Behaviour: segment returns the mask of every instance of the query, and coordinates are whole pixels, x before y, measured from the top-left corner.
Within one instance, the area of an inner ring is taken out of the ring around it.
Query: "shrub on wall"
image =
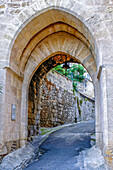
[[[67,70],[62,67],[62,65],[59,65],[52,69],[53,72],[54,70],[59,72],[61,74],[67,77],[71,80],[73,81],[73,94],[74,92],[74,91],[78,91],[77,88],[77,82],[78,82],[82,83],[85,78],[84,74],[86,71],[82,65],[80,64],[74,64],[68,69]]]

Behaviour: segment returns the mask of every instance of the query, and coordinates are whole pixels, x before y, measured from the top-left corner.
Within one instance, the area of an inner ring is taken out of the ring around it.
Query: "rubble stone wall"
[[[41,106],[40,113],[40,126],[45,127],[52,127],[63,124],[70,123],[74,123],[74,122],[86,120],[94,118],[94,100],[89,99],[84,95],[80,94],[79,92],[75,92],[74,96],[73,93],[72,81],[68,79],[55,71],[53,74],[51,70],[44,79],[43,79],[40,91],[40,108]],[[92,88],[92,92],[93,94],[93,90]]]

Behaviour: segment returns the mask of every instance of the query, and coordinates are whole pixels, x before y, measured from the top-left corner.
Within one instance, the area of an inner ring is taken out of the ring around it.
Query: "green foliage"
[[[52,72],[54,75],[54,70],[52,68]]]
[[[82,105],[83,101],[84,100],[80,100],[80,105]]]
[[[73,81],[73,94],[74,92],[74,91],[78,91],[77,87],[77,83]]]
[[[79,109],[79,114],[81,117],[81,110],[79,106],[78,111]]]
[[[51,129],[45,128],[41,128],[41,135],[43,135],[51,131]]]
[[[55,70],[64,75],[65,75],[65,69],[63,69],[61,65],[59,65],[57,66],[51,70]]]
[[[88,99],[86,98],[83,100],[88,101]]]
[[[81,81],[83,81],[85,77],[84,76],[85,71],[86,72],[83,66],[79,64],[78,65],[74,64],[70,69],[71,74],[72,72],[73,77],[73,81],[83,82]]]
[[[77,89],[77,82],[82,82],[83,81],[85,77],[84,76],[85,71],[86,72],[83,66],[80,64],[76,65],[78,64],[73,64],[73,65],[70,69],[64,70],[66,69],[62,68],[62,65],[59,65],[52,69],[52,71],[55,70],[59,72],[60,74],[64,75],[69,78],[69,79],[73,81],[73,93],[75,93],[75,91],[79,91]]]

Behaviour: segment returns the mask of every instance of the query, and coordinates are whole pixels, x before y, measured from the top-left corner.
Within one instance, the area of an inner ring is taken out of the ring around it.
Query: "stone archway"
[[[11,145],[13,145],[13,141],[18,141],[20,147],[25,145],[27,140],[27,124],[28,114],[27,116],[28,110],[28,90],[30,81],[35,72],[40,65],[45,61],[54,55],[64,53],[75,58],[81,62],[85,66],[89,73],[92,78],[95,87],[96,109],[96,123],[97,143],[99,144],[102,140],[100,131],[100,127],[101,123],[99,118],[100,112],[100,96],[99,91],[100,93],[99,83],[97,79],[98,50],[94,39],[91,33],[84,23],[78,19],[75,15],[70,12],[63,9],[58,8],[53,8],[49,9],[45,9],[43,13],[38,13],[31,18],[29,22],[22,25],[16,36],[15,40],[12,45],[10,56],[9,67],[6,71],[6,90],[5,95],[7,99],[5,102],[5,107],[7,108],[13,104],[15,104],[17,109],[16,118],[15,122],[10,120],[11,128],[10,138],[9,136],[9,132],[7,128],[4,135],[4,143],[7,143],[7,146],[10,152],[11,148]],[[9,104],[9,96],[13,96]],[[46,18],[45,22],[42,22],[44,18]],[[8,116],[7,120],[11,119]],[[10,87],[11,91],[8,89]]]
[[[21,98],[25,101],[27,98],[27,93],[29,92],[25,90],[26,86],[28,91],[28,83],[32,77],[32,76],[37,68],[37,64],[38,66],[38,67],[42,64],[43,67],[43,63],[52,56],[56,54],[64,53],[69,55],[75,58],[81,62],[86,68],[90,74],[92,78],[94,85],[96,81],[96,70],[97,72],[95,60],[90,50],[87,46],[82,43],[79,39],[72,35],[63,31],[60,31],[60,32],[52,34],[53,35],[48,36],[38,44],[37,45],[31,53],[30,56],[30,58],[26,66],[25,75],[25,83],[23,87],[24,95],[26,91],[26,95]],[[23,124],[22,125],[22,136],[24,132],[24,134],[26,139],[27,137],[27,128],[25,131],[23,131],[24,128],[27,127],[27,116],[26,119],[26,123],[24,125],[25,126],[23,129]],[[22,113],[27,111],[26,105],[24,105],[21,112]],[[21,121],[24,120],[23,116],[26,116],[22,114]],[[45,73],[47,72],[46,68],[44,68],[43,69]],[[24,103],[23,100],[22,103]],[[30,76],[31,73],[31,78]]]
[[[28,138],[29,140],[33,138],[31,137],[38,135],[39,133],[41,122],[41,114],[43,111],[41,108],[41,87],[43,80],[43,79],[51,69],[61,64],[65,63],[66,60],[69,63],[77,63],[81,64],[81,62],[74,57],[73,57],[68,54],[62,52],[58,52],[58,54],[54,54],[54,55],[50,57],[46,60],[38,67],[31,80],[29,87],[28,106]],[[50,111],[47,115],[47,109],[49,109],[49,107],[46,105],[51,106],[46,103],[51,102],[49,103],[54,102],[52,103],[54,106],[56,101],[56,107],[59,103],[59,104],[64,106],[64,108],[68,107],[67,108],[65,112],[58,113],[58,118],[57,122],[59,120],[60,120],[62,125],[64,119],[64,122],[75,122],[76,113],[75,112],[74,114],[73,104],[75,104],[76,103],[76,99],[74,102],[74,96],[71,89],[72,85],[72,84],[71,80],[67,79],[67,80],[71,87],[68,89],[66,87],[67,93],[66,93],[68,97],[64,94],[62,94],[63,87],[63,82],[62,82],[62,86],[59,79],[60,86],[57,90],[56,83],[49,81],[46,77],[44,88],[47,84],[47,89],[45,88],[42,91],[44,90],[42,98],[47,94],[47,95],[45,98],[45,103],[43,103],[44,105],[45,114],[43,116],[45,120],[44,121],[48,122],[47,125],[49,127],[53,126],[58,123],[53,120],[54,119],[56,118],[57,111],[55,108],[56,112],[54,113],[52,113],[50,108]],[[63,100],[59,102],[58,100],[58,96],[61,91],[61,95],[60,96]],[[69,103],[64,99],[64,98],[68,98],[71,95]],[[78,97],[77,99],[77,107],[81,108],[80,107]],[[65,76],[64,78],[63,76],[61,81],[65,80],[63,81],[65,81],[64,85],[66,83]],[[79,119],[81,116],[80,109],[79,111],[79,117],[76,117]],[[85,57],[84,64],[86,63],[87,57]],[[62,33],[60,33],[60,39],[62,39]],[[53,91],[54,96],[48,94],[52,94]],[[61,107],[58,107],[58,111],[60,108]],[[46,91],[46,90],[50,92],[49,93],[47,92]],[[72,104],[70,106],[70,103],[74,103]],[[42,119],[42,124],[44,123]],[[91,55],[89,58],[90,58],[91,61]],[[55,117],[53,118],[53,114]],[[55,90],[52,91],[52,89],[53,89]],[[75,114],[75,117],[73,117],[74,115]],[[66,40],[69,41],[69,40],[70,39]],[[60,44],[61,46],[63,45],[61,44]],[[56,90],[57,92],[57,93],[55,92]],[[77,97],[76,95],[75,99]],[[70,113],[70,114],[68,113],[69,111]],[[48,117],[48,119],[45,118]],[[54,37],[55,39],[55,34]],[[61,116],[62,118],[59,117]],[[60,88],[60,92],[59,91]],[[50,101],[49,99],[50,97]],[[67,110],[68,108],[68,112]],[[63,118],[62,116],[63,114]]]

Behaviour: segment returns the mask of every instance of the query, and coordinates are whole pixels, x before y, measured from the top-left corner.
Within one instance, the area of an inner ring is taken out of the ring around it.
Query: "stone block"
[[[2,146],[4,147],[0,148],[0,156],[3,156],[7,154],[8,152],[7,147],[6,146]]]
[[[30,162],[35,156],[35,148],[30,144],[29,144],[25,147],[20,148],[22,149],[18,149],[18,150],[11,153],[5,157],[4,157],[0,166],[0,169],[10,169],[14,168],[12,169],[18,169],[19,167],[19,169],[23,167],[23,166],[26,162]]]

